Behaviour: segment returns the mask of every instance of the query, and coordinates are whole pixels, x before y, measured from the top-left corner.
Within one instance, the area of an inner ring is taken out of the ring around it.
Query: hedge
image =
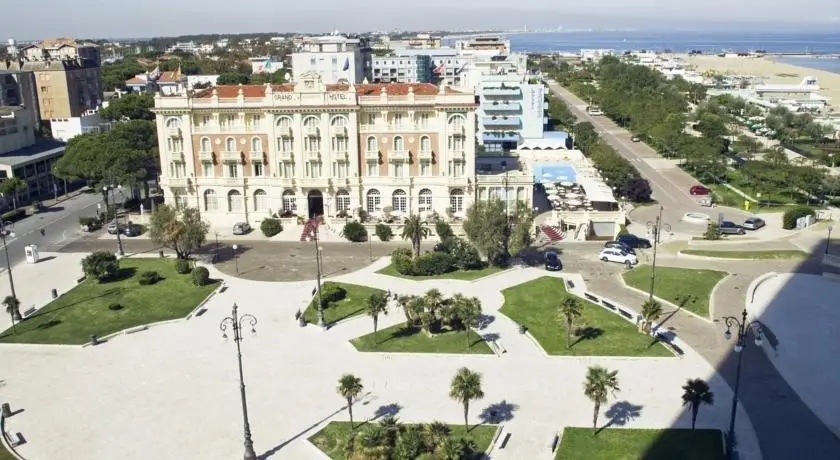
[[[796,206],[791,208],[784,212],[783,216],[782,225],[783,229],[788,229],[788,230],[796,228],[796,223],[799,218],[811,215],[811,216],[815,215],[815,211],[811,208],[807,206]]]
[[[26,212],[25,208],[20,208],[4,213],[0,217],[4,221],[14,222],[22,219],[26,216]]]
[[[267,218],[261,221],[260,228],[264,236],[271,238],[283,231],[283,226],[279,219]]]

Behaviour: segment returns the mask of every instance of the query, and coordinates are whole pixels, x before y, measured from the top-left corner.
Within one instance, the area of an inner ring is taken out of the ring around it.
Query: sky
[[[840,0],[669,0],[461,0],[424,0],[420,2],[389,2],[382,0],[319,0],[316,6],[295,0],[246,0],[239,2],[227,0],[143,0],[135,2],[112,0],[44,0],[28,2],[4,0],[3,15],[6,19],[0,32],[10,38],[25,40],[62,36],[86,38],[130,38],[211,33],[292,32],[419,30],[510,29],[527,25],[529,29],[562,27],[566,29],[597,28],[667,29],[727,28],[744,24],[750,27],[772,29],[780,25],[804,29],[812,27],[840,29]]]

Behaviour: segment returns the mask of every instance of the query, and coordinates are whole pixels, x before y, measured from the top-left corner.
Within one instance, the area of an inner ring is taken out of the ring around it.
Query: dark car
[[[625,234],[617,236],[617,241],[628,246],[632,248],[641,248],[646,249],[652,247],[650,240],[638,237],[634,235],[630,234]]]
[[[135,237],[139,235],[140,233],[140,229],[138,225],[130,223],[123,229],[123,234],[128,237]]]
[[[711,194],[711,189],[701,185],[695,185],[691,187],[690,186],[689,193],[694,196],[699,195],[703,196]]]
[[[743,235],[746,233],[744,228],[730,221],[723,221],[720,225],[720,230],[721,234],[732,234]]]
[[[550,250],[545,253],[545,269],[549,271],[558,271],[562,270],[562,263],[560,260],[559,255],[556,251]]]
[[[609,241],[604,244],[604,248],[611,248],[620,250],[629,254],[636,254],[632,247],[620,241]]]

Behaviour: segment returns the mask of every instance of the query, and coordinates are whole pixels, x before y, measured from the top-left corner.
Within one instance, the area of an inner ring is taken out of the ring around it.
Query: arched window
[[[393,148],[395,152],[401,152],[405,151],[404,139],[400,136],[396,136],[393,141]]]
[[[431,142],[429,137],[427,136],[423,136],[420,140],[420,151],[423,152],[430,152],[431,150]]]
[[[350,196],[348,191],[343,189],[337,191],[336,196],[336,211],[349,211],[350,207]]]
[[[462,189],[454,189],[450,191],[450,207],[452,208],[452,212],[462,212],[464,209],[464,193]]]
[[[375,136],[369,136],[366,141],[366,151],[369,152],[377,152],[378,150],[378,144],[377,140]]]
[[[331,121],[331,126],[333,134],[340,137],[347,136],[347,131],[346,129],[348,125],[347,119],[343,116],[335,116]]]
[[[451,134],[459,135],[463,135],[466,125],[466,121],[465,116],[458,114],[451,116],[448,120],[448,128]]]
[[[380,210],[381,201],[381,197],[380,192],[376,189],[372,189],[367,192],[367,200],[366,204],[368,213],[372,213]]]
[[[405,213],[407,209],[407,199],[406,192],[400,189],[393,191],[392,200],[392,206],[394,211],[398,211],[402,213]]]
[[[282,195],[283,209],[284,212],[296,212],[297,209],[296,204],[296,197],[294,191],[290,190],[285,190]]]
[[[241,212],[243,208],[243,205],[241,193],[237,190],[232,190],[227,194],[228,208],[228,212]]]
[[[285,116],[277,118],[276,123],[275,123],[278,128],[281,128],[281,135],[283,135],[283,131],[290,131],[292,126],[292,119],[289,117]]]
[[[268,197],[266,192],[261,189],[257,189],[254,193],[254,211],[259,212],[265,212],[268,208]]]
[[[211,150],[211,142],[209,138],[205,137],[202,137],[200,143],[200,148],[201,152],[210,152]]]
[[[251,141],[251,148],[252,152],[262,152],[262,143],[261,138],[257,137],[253,137]]]
[[[423,189],[419,191],[418,204],[418,209],[420,212],[427,211],[432,211],[432,193],[430,189]]]
[[[228,137],[225,142],[226,151],[231,152],[237,151],[236,150],[236,142],[234,138],[232,137]]]
[[[209,189],[204,191],[204,207],[205,211],[217,211],[218,207],[217,199],[215,190]]]
[[[177,118],[171,117],[166,120],[166,127],[170,129],[176,129],[181,127],[181,123],[179,119]]]
[[[303,123],[305,134],[311,136],[318,136],[319,118],[312,116],[310,116],[305,119]]]

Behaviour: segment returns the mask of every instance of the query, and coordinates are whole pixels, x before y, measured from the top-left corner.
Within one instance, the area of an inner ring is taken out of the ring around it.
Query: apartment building
[[[323,82],[327,84],[336,84],[340,83],[353,84],[361,83],[365,78],[370,76],[370,68],[371,52],[367,40],[360,38],[349,38],[345,36],[335,34],[321,37],[308,37],[298,41],[296,52],[292,54],[292,65],[293,79],[296,83],[305,75],[314,72],[318,74]]]
[[[430,56],[421,54],[419,55],[401,55],[378,57],[372,58],[372,83],[389,83],[393,82],[402,83],[428,83],[432,82],[433,76],[433,70]]]
[[[316,72],[299,75],[295,84],[275,85],[218,86],[189,95],[167,97],[158,95],[155,102],[163,175],[161,179],[166,201],[181,206],[199,206],[203,217],[215,225],[226,225],[239,221],[255,222],[273,214],[330,217],[355,214],[360,209],[375,215],[390,206],[395,214],[434,213],[444,215],[448,212],[464,215],[475,193],[475,95],[429,84],[326,84]]]
[[[20,53],[26,61],[52,61],[75,60],[88,60],[94,62],[97,66],[101,66],[101,54],[100,47],[93,43],[83,43],[67,38],[59,38],[55,39],[46,39],[39,43],[27,45],[20,48]]]
[[[507,55],[511,54],[511,45],[509,40],[505,40],[498,36],[481,36],[475,37],[468,40],[463,40],[455,42],[455,49],[462,55],[482,55],[486,56],[499,55]]]

